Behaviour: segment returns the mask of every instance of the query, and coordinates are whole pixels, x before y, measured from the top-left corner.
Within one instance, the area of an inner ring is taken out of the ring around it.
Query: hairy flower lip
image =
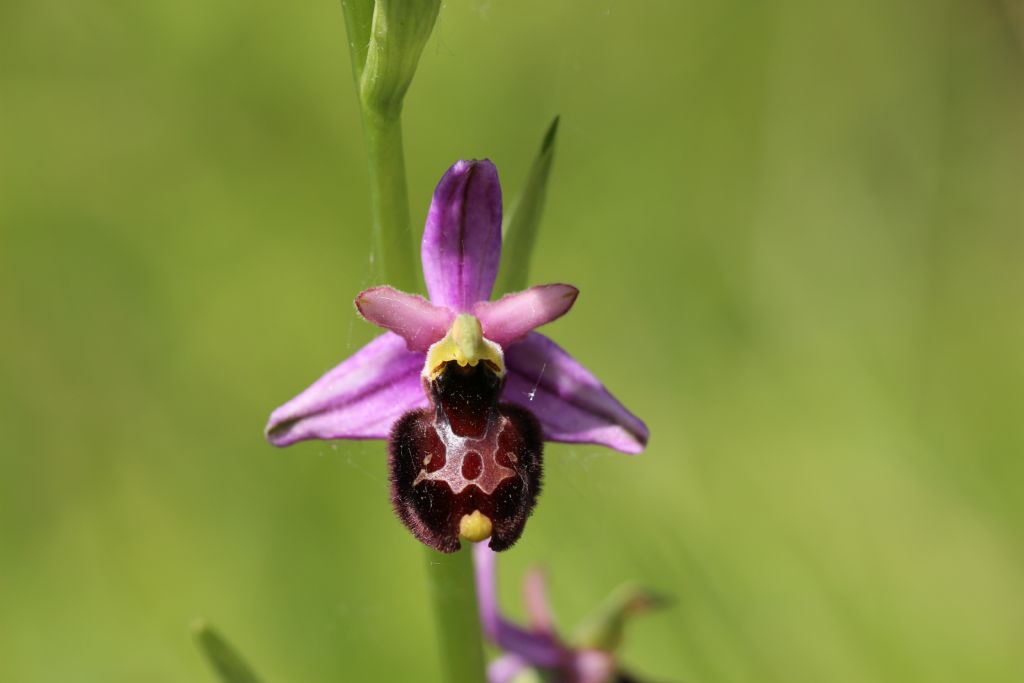
[[[541,488],[543,443],[540,426],[531,412],[500,402],[502,379],[485,365],[463,366],[450,360],[439,377],[428,384],[433,408],[408,412],[397,423],[389,440],[389,466],[392,504],[396,514],[417,539],[440,552],[454,552],[461,547],[460,538],[478,542],[483,539],[472,532],[481,530],[479,524],[464,527],[465,518],[484,517],[489,546],[498,551],[511,547],[521,536]]]
[[[265,432],[269,442],[278,447],[309,439],[387,439],[396,420],[407,411],[428,406],[420,378],[427,349],[446,334],[457,313],[472,313],[480,320],[485,337],[503,346],[507,374],[504,400],[532,411],[540,420],[546,441],[599,444],[630,454],[643,451],[649,436],[646,424],[626,409],[586,368],[546,336],[529,330],[558,318],[570,309],[580,292],[573,286],[560,283],[535,287],[487,302],[496,277],[501,247],[501,194],[496,170],[490,161],[459,161],[446,172],[435,191],[423,238],[423,268],[431,300],[384,286],[367,289],[356,298],[356,308],[363,317],[388,330],[272,413]]]

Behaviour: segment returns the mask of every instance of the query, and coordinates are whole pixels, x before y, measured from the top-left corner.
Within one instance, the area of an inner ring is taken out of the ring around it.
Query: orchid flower
[[[434,193],[423,236],[421,258],[429,299],[381,285],[361,292],[355,300],[356,310],[368,321],[388,330],[271,414],[265,433],[272,444],[283,447],[305,439],[388,439],[392,503],[399,518],[420,541],[445,553],[460,549],[459,537],[475,542],[489,538],[492,550],[505,550],[519,538],[540,490],[542,441],[601,444],[626,453],[640,453],[649,438],[646,426],[607,391],[594,375],[550,339],[532,330],[564,315],[575,302],[579,290],[567,284],[541,285],[490,302],[501,256],[502,234],[502,202],[497,170],[490,161],[458,161],[443,176]]]
[[[626,617],[634,616],[666,604],[665,598],[627,584],[614,594],[578,633],[573,645],[566,644],[556,633],[548,599],[546,581],[542,572],[536,568],[530,571],[524,583],[524,600],[528,617],[528,628],[521,627],[503,617],[497,604],[496,569],[495,554],[483,544],[475,544],[474,549],[475,571],[481,623],[486,636],[503,650],[504,654],[490,664],[487,671],[489,683],[513,683],[531,671],[539,672],[544,680],[553,683],[626,683],[637,680],[621,669],[616,661],[615,650],[620,646]]]

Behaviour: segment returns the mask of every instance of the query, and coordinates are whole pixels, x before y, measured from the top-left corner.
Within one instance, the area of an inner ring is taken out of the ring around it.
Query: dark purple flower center
[[[541,481],[542,435],[538,421],[525,409],[499,402],[503,380],[486,361],[470,367],[449,361],[428,387],[433,408],[408,412],[396,423],[389,442],[392,503],[397,514],[414,535],[424,543],[445,553],[459,549],[460,526],[465,516],[484,517],[491,526],[490,548],[503,551],[517,541],[535,504]]]

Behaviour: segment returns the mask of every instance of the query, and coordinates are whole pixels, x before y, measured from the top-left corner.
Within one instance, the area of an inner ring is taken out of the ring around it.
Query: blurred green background
[[[413,222],[421,226],[435,181],[455,158],[490,156],[502,172],[507,198],[517,192],[551,116],[562,114],[559,147],[532,282],[571,281],[583,291],[574,313],[546,330],[593,369],[653,430],[649,451],[633,459],[595,447],[549,445],[545,492],[522,541],[502,564],[503,601],[521,616],[518,585],[525,567],[547,565],[559,621],[568,629],[621,580],[634,579],[677,596],[676,608],[635,623],[622,657],[638,674],[686,683],[1020,681],[1024,677],[1024,58],[1010,0],[712,1],[446,2],[405,106]],[[0,18],[0,681],[213,681],[187,633],[199,614],[218,624],[270,681],[439,680],[421,550],[389,511],[383,444],[313,443],[276,451],[261,439],[267,414],[376,333],[353,314],[352,298],[372,283],[366,166],[339,3],[5,0]]]

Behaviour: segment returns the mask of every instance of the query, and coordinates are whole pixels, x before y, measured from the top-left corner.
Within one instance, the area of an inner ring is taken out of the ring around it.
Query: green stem
[[[474,578],[472,551],[465,542],[464,548],[453,554],[442,554],[425,547],[429,592],[433,602],[438,635],[439,653],[446,683],[483,683],[485,679],[485,663]]]
[[[420,53],[434,23],[440,3],[422,0],[414,5],[403,3],[384,4],[382,0],[342,0],[357,93],[361,106],[364,132],[368,149],[375,258],[378,272],[388,284],[407,291],[419,290],[414,243],[410,224],[401,122],[401,101]],[[439,655],[446,683],[485,683],[485,664],[474,577],[472,553],[469,548],[448,556],[425,547],[425,569],[437,626]],[[375,65],[374,77],[364,83],[368,60]],[[395,49],[388,36],[397,44],[404,42],[406,50]],[[372,56],[368,52],[371,42],[376,46]],[[374,90],[388,83],[391,89]],[[410,68],[408,59],[414,57]]]
[[[375,252],[381,274],[389,284],[406,291],[414,291],[418,288],[415,275],[412,238],[409,227],[409,215],[400,116],[385,116],[364,107],[363,113],[370,163],[370,185],[374,224]],[[449,556],[425,547],[428,589],[432,599],[438,636],[439,654],[446,683],[482,683],[485,679],[485,667],[471,552],[468,548]]]
[[[364,130],[368,148],[370,179],[370,190],[374,244],[378,270],[388,284],[405,291],[419,290],[413,256],[413,240],[411,234],[400,114],[385,115],[364,106],[363,113]]]

